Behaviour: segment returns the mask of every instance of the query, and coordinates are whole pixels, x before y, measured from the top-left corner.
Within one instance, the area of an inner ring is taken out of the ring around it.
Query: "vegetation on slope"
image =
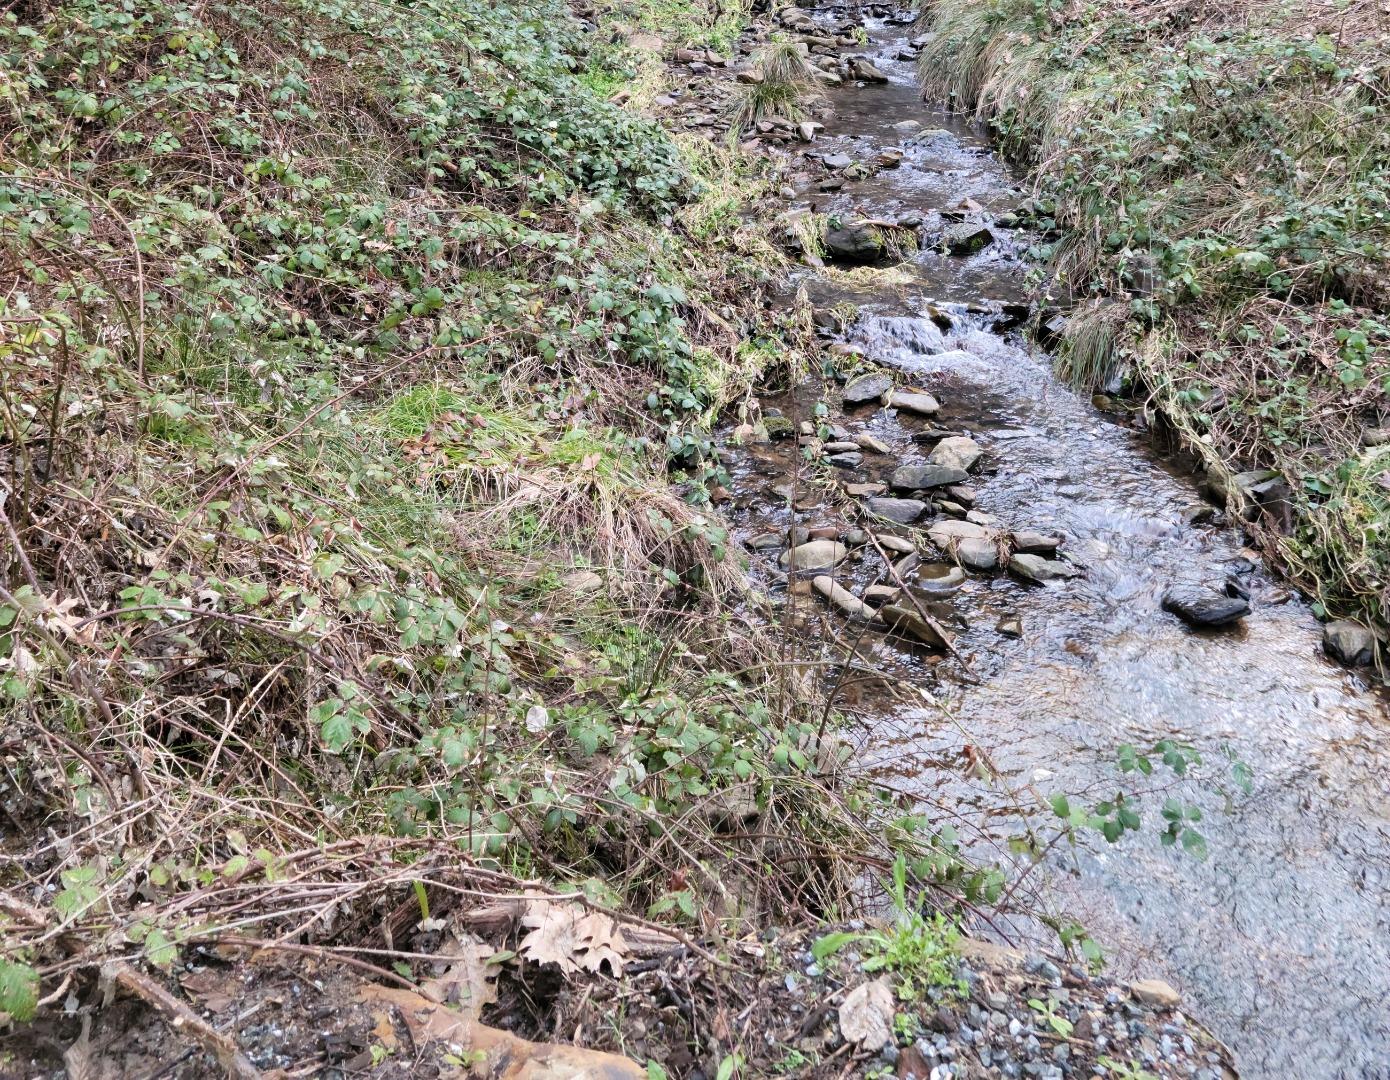
[[[1265,502],[1257,523],[1274,553],[1330,608],[1390,626],[1390,451],[1386,445],[1390,400],[1390,76],[1384,6],[1370,2],[1299,4],[1260,0],[1229,4],[1108,0],[925,0],[924,21],[934,33],[920,67],[929,93],[946,95],[991,123],[1011,151],[1034,167],[1044,193],[1038,215],[1061,236],[1047,251],[1066,291],[1079,303],[1069,322],[1061,359],[1075,378],[1099,386],[1130,378],[1150,394],[1238,506],[1249,501],[1250,470],[1273,469],[1279,476],[1256,494]]]
[[[391,931],[462,897],[566,886],[596,905],[712,933],[731,918],[835,904],[859,865],[886,865],[888,806],[837,784],[825,702],[740,613],[742,575],[701,501],[717,466],[700,426],[774,356],[757,299],[772,253],[737,217],[741,166],[716,148],[680,148],[654,125],[599,98],[614,69],[550,0],[121,2],[31,0],[0,15],[0,252],[6,280],[0,342],[0,678],[6,838],[0,872],[5,1009],[20,1017],[70,973],[117,955],[168,967],[183,946],[238,934],[391,948]]]

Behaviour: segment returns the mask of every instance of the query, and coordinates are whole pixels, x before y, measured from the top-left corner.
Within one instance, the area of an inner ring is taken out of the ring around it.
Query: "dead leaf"
[[[484,1006],[497,1000],[496,969],[487,962],[496,950],[467,934],[462,939],[441,945],[441,953],[460,957],[439,977],[422,981],[420,988],[422,994],[435,1002],[457,1004],[476,1019]]]
[[[521,925],[533,928],[520,942],[519,953],[537,964],[554,963],[568,975],[581,969],[597,973],[606,962],[615,977],[621,974],[623,963],[630,950],[621,930],[611,917],[601,912],[586,912],[576,904],[558,905],[543,899],[532,899]]]
[[[839,1008],[839,1019],[841,1031],[846,1040],[857,1044],[869,1051],[878,1051],[891,1040],[895,1005],[893,992],[887,980],[879,979],[864,984],[851,991]]]

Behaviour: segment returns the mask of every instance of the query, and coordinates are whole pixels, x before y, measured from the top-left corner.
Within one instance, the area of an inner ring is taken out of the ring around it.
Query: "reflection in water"
[[[855,299],[862,312],[847,339],[942,400],[937,426],[968,432],[987,450],[976,505],[1010,527],[1063,532],[1067,555],[1085,568],[1084,578],[1045,587],[1026,587],[1005,577],[976,575],[951,602],[966,626],[960,642],[973,678],[955,680],[876,638],[866,646],[874,661],[927,687],[957,719],[948,724],[939,710],[883,706],[864,751],[864,763],[937,805],[960,805],[987,818],[1013,801],[965,775],[960,751],[967,740],[988,749],[1006,787],[1111,794],[1122,780],[1114,765],[1115,748],[1174,736],[1202,750],[1208,777],[1225,778],[1227,747],[1254,769],[1255,791],[1228,804],[1210,787],[1198,788],[1211,855],[1203,862],[1161,848],[1154,828],[1113,848],[1100,843],[1056,862],[1051,887],[1062,903],[1108,946],[1118,973],[1167,976],[1236,1052],[1247,1076],[1390,1077],[1390,729],[1381,699],[1320,656],[1318,624],[1306,606],[1249,563],[1236,530],[1190,525],[1186,511],[1200,500],[1191,481],[1166,470],[1140,436],[1105,418],[1060,384],[1022,342],[992,332],[989,318],[965,314],[965,303],[1017,300],[1024,292],[1015,244],[1008,237],[968,261],[923,252],[896,279],[912,283],[889,296],[864,293],[832,273],[805,282],[813,297]],[[837,134],[816,147],[853,154],[901,142],[891,125],[908,118],[942,130],[905,146],[904,165],[816,203],[831,212],[924,217],[966,194],[997,213],[1018,199],[1006,170],[987,154],[978,136],[918,102],[908,65],[894,61],[901,40],[881,32],[875,62],[892,76],[887,87],[846,90],[837,97]],[[1192,633],[1159,607],[1162,589],[1176,581],[1220,583],[1233,571],[1245,576],[1255,609],[1241,628],[1222,634]],[[788,468],[789,451],[773,448],[741,454],[734,468],[743,535],[788,524],[780,497],[746,497]],[[846,426],[888,442],[895,454],[866,460],[854,480],[880,480],[900,461],[921,461],[925,450],[910,439],[925,423],[871,408],[842,417]],[[792,415],[808,416],[816,391],[807,387],[780,404]],[[943,332],[928,318],[929,301],[954,314],[954,328]],[[995,632],[1002,617],[1019,617],[1025,632],[1017,641]],[[798,519],[813,525],[838,520],[831,508],[818,508]],[[862,586],[870,571],[851,566],[846,576]]]

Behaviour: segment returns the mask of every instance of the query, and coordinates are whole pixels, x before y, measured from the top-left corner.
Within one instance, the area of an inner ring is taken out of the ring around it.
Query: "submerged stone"
[[[1244,598],[1227,596],[1208,587],[1197,585],[1175,585],[1166,590],[1162,598],[1162,608],[1176,615],[1193,627],[1218,627],[1230,625],[1250,613],[1250,605]]]

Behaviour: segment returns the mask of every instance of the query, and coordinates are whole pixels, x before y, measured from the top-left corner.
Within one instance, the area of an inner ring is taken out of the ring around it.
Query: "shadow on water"
[[[1011,799],[966,774],[961,753],[967,741],[988,749],[1004,787],[1109,795],[1125,781],[1115,767],[1116,747],[1174,737],[1201,750],[1211,776],[1224,775],[1228,748],[1254,769],[1254,791],[1228,803],[1212,789],[1200,797],[1210,855],[1205,861],[1175,853],[1157,843],[1157,804],[1145,804],[1146,830],[1118,845],[1089,844],[1049,864],[1048,891],[1104,945],[1118,974],[1167,977],[1235,1052],[1247,1076],[1386,1077],[1390,1074],[1390,729],[1383,699],[1320,655],[1319,626],[1307,605],[1255,566],[1236,529],[1191,524],[1198,493],[1192,480],[1160,460],[1144,436],[1105,416],[1053,378],[1046,359],[972,310],[1025,296],[1019,238],[1000,231],[998,243],[967,260],[922,251],[894,275],[894,288],[869,292],[841,274],[812,275],[803,284],[821,302],[853,298],[861,314],[843,338],[942,400],[936,425],[971,434],[986,452],[975,505],[1010,529],[1035,528],[1065,534],[1064,552],[1086,571],[1079,579],[1038,587],[997,575],[973,575],[950,601],[971,678],[952,678],[952,663],[909,653],[873,634],[860,650],[872,662],[926,689],[938,707],[873,701],[862,762],[932,805],[951,805],[1007,822]],[[865,157],[889,145],[904,149],[903,165],[835,193],[809,192],[802,201],[832,215],[925,219],[964,195],[1000,214],[1020,199],[1013,179],[976,131],[919,101],[910,64],[894,60],[904,41],[900,30],[878,28],[865,52],[891,77],[888,85],[841,90],[829,131],[812,149]],[[788,525],[786,487],[794,449],[783,444],[734,452],[735,520],[743,538]],[[1254,610],[1238,630],[1194,633],[1160,608],[1160,595],[1174,581],[1221,582],[1233,572],[1248,584]],[[872,434],[893,450],[844,473],[847,480],[880,481],[899,463],[924,460],[926,449],[911,438],[927,422],[873,406],[831,416],[852,432]],[[791,416],[808,417],[820,390],[807,386],[776,402]],[[846,523],[838,508],[807,503],[797,518],[804,525]],[[910,118],[929,133],[906,142],[892,126]],[[995,630],[1003,618],[1022,622],[1022,637],[1005,637]],[[954,316],[944,331],[928,315],[934,304]],[[846,569],[849,584],[866,584],[867,568]],[[824,611],[807,597],[799,610]]]

